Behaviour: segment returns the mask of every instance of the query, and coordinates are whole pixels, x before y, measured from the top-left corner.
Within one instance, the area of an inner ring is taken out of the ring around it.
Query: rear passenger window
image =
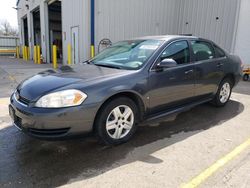
[[[194,53],[195,59],[195,61],[200,61],[207,60],[215,58],[215,55],[214,50],[211,44],[207,42],[199,41],[191,41],[191,46]]]
[[[169,45],[165,51],[163,52],[161,56],[160,55],[161,60],[167,59],[171,59],[175,60],[177,64],[183,64],[188,63],[190,62],[190,58],[189,47],[187,41],[177,41],[179,42],[175,42]]]
[[[220,58],[221,57],[225,57],[225,53],[222,49],[215,45],[214,47],[216,54],[216,56]]]

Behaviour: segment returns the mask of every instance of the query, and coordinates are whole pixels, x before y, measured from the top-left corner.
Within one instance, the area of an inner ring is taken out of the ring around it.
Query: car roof
[[[134,39],[137,40],[159,40],[168,41],[172,40],[185,39],[199,39],[199,38],[195,36],[181,35],[159,35],[157,36],[147,36],[136,38]]]

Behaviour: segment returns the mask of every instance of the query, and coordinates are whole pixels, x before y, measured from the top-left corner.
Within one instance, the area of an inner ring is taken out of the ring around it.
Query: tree
[[[6,20],[4,20],[0,22],[0,34],[6,36],[17,36],[18,34],[18,33],[17,29],[16,29],[10,25],[10,23]]]

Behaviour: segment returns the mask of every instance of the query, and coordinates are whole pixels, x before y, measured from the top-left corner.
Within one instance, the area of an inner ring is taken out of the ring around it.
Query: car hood
[[[55,71],[56,70],[48,70],[40,73],[32,77],[27,79],[20,84],[17,88],[17,90],[22,97],[31,101],[35,101],[42,96],[53,91],[69,85],[74,83],[81,82],[83,86],[91,81],[101,81],[107,78],[111,78],[127,74],[132,71],[108,68],[92,65],[85,64],[76,65],[71,67],[67,66],[63,66],[59,69]]]

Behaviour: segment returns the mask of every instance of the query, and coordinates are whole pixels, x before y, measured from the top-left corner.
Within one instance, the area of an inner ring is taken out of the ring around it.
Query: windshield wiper
[[[119,66],[115,65],[109,65],[105,64],[95,63],[94,65],[103,67],[112,68],[119,69],[123,69]]]
[[[91,64],[91,60],[87,60],[81,63],[85,64]]]

